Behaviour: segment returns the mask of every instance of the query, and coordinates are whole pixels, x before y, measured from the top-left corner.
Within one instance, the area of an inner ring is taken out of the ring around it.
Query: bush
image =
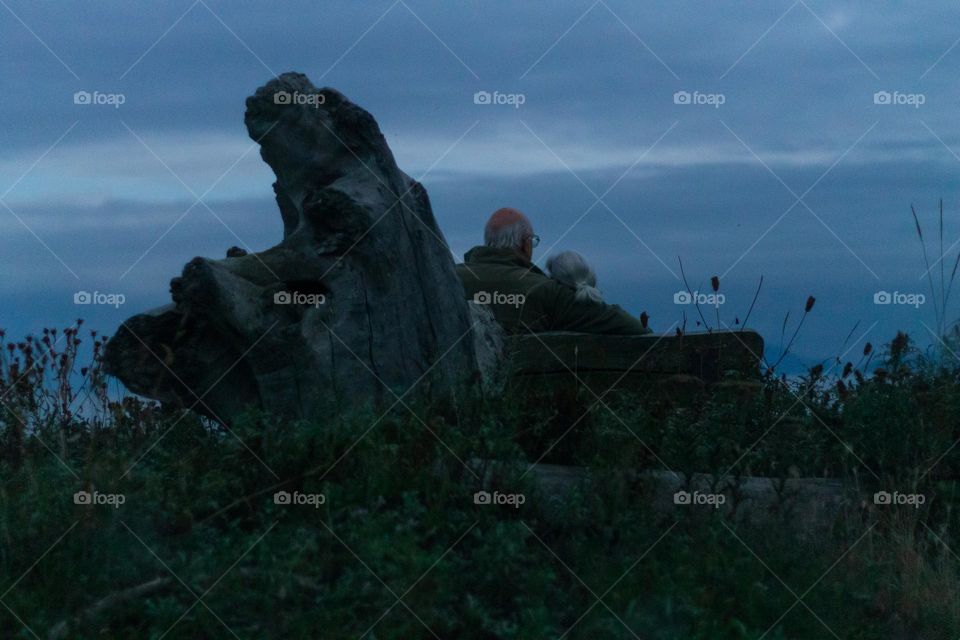
[[[98,413],[53,388],[64,377],[31,377],[32,388],[17,382],[25,362],[4,361],[0,430],[0,626],[4,637],[123,638],[448,638],[685,638],[955,638],[960,631],[960,602],[954,546],[957,448],[952,449],[958,415],[956,373],[907,356],[907,345],[889,347],[880,376],[848,373],[829,380],[815,372],[792,384],[768,377],[754,394],[716,392],[704,405],[659,412],[626,397],[593,413],[564,438],[575,462],[593,469],[591,482],[557,494],[535,480],[516,435],[532,425],[549,425],[551,413],[466,399],[455,413],[416,403],[383,417],[369,410],[316,423],[288,424],[255,413],[227,429],[195,416],[129,398],[114,401],[101,394]],[[780,477],[827,475],[877,490],[923,493],[928,499],[921,508],[871,509],[815,540],[796,535],[787,521],[749,527],[712,510],[663,512],[650,506],[643,477],[622,472],[663,465],[678,471]],[[475,504],[474,493],[497,490],[505,504]],[[83,375],[96,377],[94,364]]]

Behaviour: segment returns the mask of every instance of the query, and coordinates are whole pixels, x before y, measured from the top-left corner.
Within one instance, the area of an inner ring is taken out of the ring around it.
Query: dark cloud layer
[[[336,87],[374,113],[405,170],[424,179],[453,252],[460,254],[478,239],[484,217],[506,203],[530,212],[547,247],[578,249],[595,263],[606,295],[636,313],[647,309],[659,329],[696,313],[673,304],[680,255],[694,287],[723,273],[723,322],[744,315],[761,273],[765,286],[751,321],[776,346],[784,313],[796,315],[810,293],[819,299],[797,350],[805,363],[835,354],[855,321],[875,343],[902,327],[927,340],[933,323],[932,302],[918,308],[872,304],[877,290],[929,293],[908,205],[916,203],[932,237],[937,199],[947,202],[946,246],[960,238],[958,86],[960,8],[953,3],[703,2],[639,3],[609,0],[573,2],[300,2],[40,3],[8,0],[0,12],[0,78],[5,90],[0,109],[0,197],[13,211],[0,207],[4,310],[0,324],[15,334],[70,321],[80,313],[109,332],[131,311],[165,302],[167,283],[193,255],[219,255],[234,243],[265,248],[278,239],[281,227],[269,191],[271,177],[242,129],[243,100],[274,73],[300,69],[317,83]],[[74,306],[71,295],[79,289],[125,292],[127,303],[120,309]],[[76,91],[123,94],[121,107],[73,104]],[[523,95],[522,106],[474,104],[477,91]],[[677,91],[708,103],[676,104]]]

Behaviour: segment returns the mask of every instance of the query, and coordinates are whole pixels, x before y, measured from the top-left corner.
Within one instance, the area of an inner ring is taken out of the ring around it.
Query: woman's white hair
[[[579,253],[572,251],[565,251],[549,257],[546,263],[547,270],[552,278],[576,290],[575,299],[580,300],[588,300],[596,302],[603,302],[602,294],[597,287],[597,279],[594,271]]]

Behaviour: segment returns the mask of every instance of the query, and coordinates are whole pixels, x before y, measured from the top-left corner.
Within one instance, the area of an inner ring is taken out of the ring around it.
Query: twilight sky
[[[150,2],[0,0],[0,147],[1,326],[15,337],[80,318],[109,333],[130,314],[168,302],[167,284],[194,255],[221,257],[232,244],[260,251],[278,242],[282,229],[270,187],[273,177],[243,127],[244,98],[277,73],[301,70],[318,86],[333,86],[375,115],[402,169],[427,186],[436,216],[457,259],[479,240],[486,216],[501,205],[528,212],[542,240],[536,259],[560,249],[577,249],[595,265],[606,298],[637,314],[646,309],[656,330],[668,330],[687,313],[689,329],[695,329],[693,307],[675,304],[680,256],[693,289],[721,277],[721,322],[744,317],[761,274],[765,283],[749,324],[762,332],[775,359],[785,312],[795,322],[809,294],[818,299],[795,348],[794,368],[890,339],[899,327],[929,345],[937,321],[909,206],[915,203],[936,261],[937,199],[944,198],[947,277],[960,244],[960,125],[960,5],[949,2],[828,2],[817,0],[627,2],[622,0],[429,2],[420,0],[278,2],[209,0]],[[122,306],[74,304],[77,291],[124,295]],[[926,295],[920,305],[873,303],[877,291]]]

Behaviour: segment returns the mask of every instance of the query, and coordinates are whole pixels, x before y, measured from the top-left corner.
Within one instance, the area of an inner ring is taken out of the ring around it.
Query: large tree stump
[[[245,121],[250,137],[261,145],[261,156],[278,178],[273,186],[285,230],[280,244],[260,253],[231,252],[227,259],[193,258],[171,285],[173,305],[127,319],[110,342],[105,355],[106,369],[136,393],[192,408],[228,423],[247,407],[259,407],[290,418],[315,418],[367,401],[390,406],[415,383],[444,394],[479,374],[470,312],[449,251],[433,215],[425,188],[399,170],[373,116],[331,88],[316,89],[303,74],[287,73],[261,87],[247,101]]]

